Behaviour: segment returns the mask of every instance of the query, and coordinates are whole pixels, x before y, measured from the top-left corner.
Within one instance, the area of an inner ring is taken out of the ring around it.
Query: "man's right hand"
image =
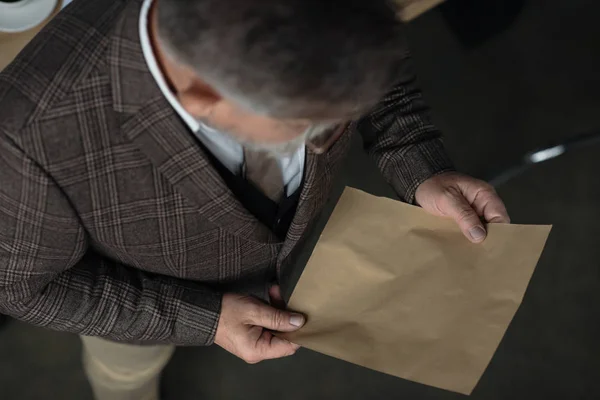
[[[278,358],[293,355],[300,346],[275,336],[269,331],[291,332],[299,329],[304,323],[305,319],[302,315],[278,309],[264,303],[253,297],[227,293],[223,297],[220,317],[215,338],[215,343],[229,352],[252,364],[265,360]],[[277,288],[271,291],[271,295],[279,293]]]

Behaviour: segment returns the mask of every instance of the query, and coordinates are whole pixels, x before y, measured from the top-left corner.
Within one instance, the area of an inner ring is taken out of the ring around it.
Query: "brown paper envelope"
[[[482,244],[470,244],[452,220],[430,215],[420,208],[385,198],[376,197],[355,189],[346,188],[323,232],[289,302],[289,308],[307,314],[307,323],[300,331],[285,336],[292,341],[319,352],[360,365],[417,382],[466,394],[470,394],[487,366],[521,301],[550,231],[551,226],[537,226],[494,224],[488,226],[488,236]]]

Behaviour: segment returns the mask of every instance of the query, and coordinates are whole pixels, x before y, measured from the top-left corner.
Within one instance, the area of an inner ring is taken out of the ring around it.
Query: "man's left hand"
[[[418,205],[433,215],[451,217],[456,221],[464,234],[469,240],[475,243],[483,242],[487,233],[483,222],[490,223],[509,223],[510,219],[503,203],[492,186],[483,181],[455,172],[448,172],[430,178],[421,184],[417,189],[415,199]]]

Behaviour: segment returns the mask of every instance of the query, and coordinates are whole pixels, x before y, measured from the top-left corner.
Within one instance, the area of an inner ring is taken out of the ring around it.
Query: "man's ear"
[[[197,118],[205,118],[209,116],[214,108],[222,99],[222,98],[216,91],[206,84],[198,80],[193,80],[195,81],[184,90],[177,93],[177,98],[184,109],[193,116]]]

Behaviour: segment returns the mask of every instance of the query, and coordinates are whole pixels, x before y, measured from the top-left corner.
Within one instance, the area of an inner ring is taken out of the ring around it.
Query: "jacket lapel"
[[[307,148],[307,154],[304,175],[304,180],[296,212],[286,236],[284,243],[278,257],[277,267],[279,271],[286,258],[298,242],[315,216],[325,202],[328,190],[327,185],[329,177],[327,172],[325,155],[318,155]],[[326,172],[318,175],[318,171]]]
[[[193,135],[181,120],[160,91],[147,67],[140,44],[138,28],[139,12],[141,5],[139,1],[133,1],[127,5],[111,39],[108,62],[110,67],[114,109],[122,116],[122,133],[142,151],[158,171],[187,199],[194,203],[203,217],[232,233],[243,238],[268,243],[277,242],[277,238],[247,210],[234,196],[210,162],[203,149],[197,144]]]
[[[289,270],[284,272],[290,273],[288,264],[294,264],[296,260],[288,259],[292,251],[306,232],[312,221],[316,219],[328,199],[336,171],[338,170],[351,142],[352,134],[355,130],[353,123],[327,153],[318,155],[307,149],[304,184],[302,189],[296,214],[289,229],[278,258],[277,265],[278,277],[282,278],[282,268]]]

